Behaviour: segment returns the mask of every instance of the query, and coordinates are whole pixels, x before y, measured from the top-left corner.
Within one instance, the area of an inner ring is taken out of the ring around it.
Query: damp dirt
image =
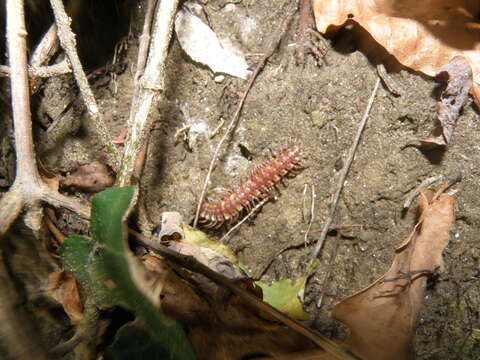
[[[417,141],[429,135],[436,117],[440,83],[403,70],[388,75],[400,90],[401,96],[393,94],[382,85],[377,94],[343,191],[333,222],[342,231],[330,232],[320,255],[318,269],[308,282],[303,303],[312,318],[311,325],[328,335],[342,334],[343,329],[328,316],[333,304],[363,288],[385,273],[390,266],[395,248],[410,232],[415,222],[415,204],[405,212],[402,207],[406,196],[426,178],[463,172],[463,181],[456,186],[457,218],[449,246],[444,253],[445,271],[432,279],[428,284],[417,332],[418,359],[477,359],[480,355],[480,246],[478,241],[480,192],[480,129],[479,114],[469,100],[460,117],[451,142],[446,149],[422,149]],[[225,240],[256,278],[271,281],[302,276],[328,213],[342,168],[378,76],[375,66],[359,51],[338,52],[331,39],[328,54],[318,62],[308,55],[304,64],[297,64],[295,58],[297,17],[295,17],[277,50],[254,83],[241,113],[239,122],[224,148],[212,174],[207,197],[216,198],[223,191],[239,185],[253,166],[280,152],[292,141],[300,145],[306,157],[304,170],[285,180],[280,192]],[[167,63],[167,85],[164,97],[151,109],[153,121],[144,172],[140,180],[140,205],[136,215],[137,226],[146,234],[152,234],[164,211],[179,211],[187,222],[192,220],[213,152],[225,130],[247,82],[227,76],[221,82],[205,67],[190,60],[174,38]],[[69,75],[47,80],[35,101],[36,136],[40,159],[47,168],[62,173],[100,158],[104,155]],[[219,36],[227,37],[248,56],[249,63],[254,66],[265,47],[270,34],[280,23],[286,8],[283,2],[248,1],[227,3],[212,0],[203,6],[210,25]],[[91,83],[103,115],[113,135],[119,135],[127,125],[138,46],[138,35],[133,32],[117,46],[117,67],[94,78]],[[58,213],[66,232],[82,231],[69,212]],[[221,238],[226,229],[207,230],[212,237]],[[54,131],[45,131],[57,119]],[[65,107],[73,100],[73,106],[64,114]],[[305,235],[311,221],[310,234]],[[3,164],[10,161],[2,156]]]

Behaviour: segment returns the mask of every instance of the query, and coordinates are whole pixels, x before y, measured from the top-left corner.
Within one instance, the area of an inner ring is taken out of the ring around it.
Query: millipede
[[[205,227],[216,228],[220,227],[225,223],[231,224],[238,220],[240,215],[245,211],[249,212],[259,202],[273,196],[275,192],[279,192],[276,184],[283,183],[283,179],[288,176],[293,177],[300,171],[305,168],[304,162],[305,158],[302,150],[298,144],[291,144],[276,156],[253,167],[247,179],[239,186],[226,192],[218,199],[206,201],[202,206],[200,212],[200,221]]]

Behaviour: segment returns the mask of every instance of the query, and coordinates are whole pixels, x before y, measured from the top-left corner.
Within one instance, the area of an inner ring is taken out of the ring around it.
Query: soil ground
[[[450,243],[444,254],[445,271],[428,283],[418,329],[417,348],[418,359],[480,359],[480,247],[477,236],[480,225],[479,199],[480,127],[478,111],[469,102],[460,117],[451,143],[443,150],[427,150],[414,145],[429,134],[436,118],[439,83],[403,70],[389,75],[401,91],[401,96],[392,95],[383,85],[378,92],[337,209],[334,224],[341,226],[357,225],[345,237],[329,235],[321,252],[319,268],[306,287],[305,306],[313,318],[311,324],[327,335],[337,335],[343,331],[330,317],[328,309],[339,300],[363,288],[382,275],[390,266],[395,248],[408,234],[415,222],[415,206],[402,213],[405,196],[425,179],[435,175],[463,172],[463,180],[456,188],[458,212]],[[337,52],[335,41],[319,64],[310,56],[300,66],[295,62],[296,17],[276,52],[255,82],[242,111],[240,120],[212,175],[209,196],[214,197],[218,188],[232,188],[241,181],[253,165],[280,151],[291,141],[301,144],[308,166],[295,177],[287,180],[278,197],[266,203],[258,213],[225,240],[255,277],[272,281],[302,275],[326,217],[339,179],[339,166],[345,161],[378,75],[374,67],[360,51]],[[229,77],[219,84],[210,70],[191,61],[174,39],[167,64],[168,79],[165,97],[151,113],[155,120],[141,184],[141,205],[137,215],[138,226],[145,233],[151,233],[160,222],[162,211],[179,211],[188,222],[192,219],[213,152],[245,87],[245,81]],[[262,53],[271,32],[276,29],[285,11],[285,1],[246,1],[228,4],[213,0],[205,6],[212,29],[221,37],[227,37],[248,56],[253,65]],[[56,131],[47,133],[41,125],[36,128],[39,156],[47,168],[66,173],[75,166],[100,158],[103,153],[78,99]],[[118,135],[126,126],[132,93],[133,68],[136,61],[138,38],[133,35],[124,40],[118,56],[119,70],[98,76],[92,82],[96,97],[113,134]],[[75,85],[70,76],[49,79],[37,98],[38,106],[33,114],[40,123],[55,119],[75,93]],[[68,234],[84,230],[71,213],[62,212],[63,230]],[[305,234],[311,214],[311,188],[315,190],[312,230],[305,242]],[[208,232],[219,239],[225,230]],[[185,127],[185,137],[175,135]],[[211,135],[219,125],[221,131],[215,136]],[[321,307],[316,306],[322,296]]]

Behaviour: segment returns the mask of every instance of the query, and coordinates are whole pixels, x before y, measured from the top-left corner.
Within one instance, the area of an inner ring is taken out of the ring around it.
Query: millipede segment
[[[298,144],[292,144],[275,157],[253,167],[248,178],[239,186],[234,189],[229,191],[218,199],[207,201],[203,204],[200,213],[200,218],[201,222],[205,227],[216,228],[221,226],[226,222],[230,224],[238,220],[239,216],[245,211],[249,212],[259,201],[272,197],[275,191],[278,193],[277,184],[283,181],[285,177],[295,175],[304,168],[304,158],[303,153]]]

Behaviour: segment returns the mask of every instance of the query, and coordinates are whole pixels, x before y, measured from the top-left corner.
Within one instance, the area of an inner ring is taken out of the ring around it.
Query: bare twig
[[[132,103],[129,120],[130,131],[125,145],[123,157],[116,180],[116,186],[122,186],[129,185],[132,180],[132,175],[134,171],[136,160],[150,128],[152,120],[148,115],[155,96],[162,93],[165,89],[165,60],[167,56],[175,15],[178,5],[178,0],[162,0],[155,11],[153,33],[150,45],[148,58],[144,73],[139,85],[138,96]],[[144,55],[143,50],[139,55],[140,57]],[[139,58],[138,67],[142,62]]]
[[[44,66],[34,67],[30,66],[28,70],[29,76],[34,77],[39,77],[43,78],[61,75],[66,74],[72,72],[69,64],[66,60],[62,61],[62,62],[48,66]],[[8,66],[0,65],[0,76],[5,77],[10,77],[10,69]]]
[[[60,42],[68,57],[72,66],[73,72],[79,88],[82,98],[85,103],[88,112],[92,120],[96,126],[94,127],[100,140],[106,148],[109,157],[112,164],[116,166],[117,158],[117,151],[114,145],[109,131],[100,113],[99,108],[89,84],[76,50],[76,42],[75,37],[71,30],[70,25],[71,21],[66,12],[62,0],[51,0],[50,2],[53,10],[58,31],[58,35]]]
[[[442,180],[445,177],[442,175],[437,175],[423,180],[421,184],[419,185],[414,189],[407,195],[403,205],[403,209],[408,209],[411,205],[412,203],[420,192],[435,182]]]
[[[136,71],[134,81],[135,85],[134,98],[138,96],[138,92],[140,88],[140,84],[139,82],[144,70],[147,60],[148,53],[150,42],[150,38],[152,21],[157,2],[157,0],[148,0],[142,32],[141,36],[139,38],[139,47],[137,59]]]
[[[195,228],[197,225],[201,208],[206,195],[207,190],[211,175],[216,162],[220,154],[220,151],[224,143],[238,123],[239,116],[247,96],[254,82],[266,63],[270,56],[272,56],[280,41],[285,31],[290,20],[297,9],[296,2],[292,1],[278,27],[275,32],[273,32],[266,47],[264,54],[258,63],[249,79],[243,94],[238,104],[235,112],[224,135],[219,142],[212,157],[199,200],[193,225]]]
[[[315,191],[315,186],[313,185],[311,185],[311,201],[310,218],[309,223],[307,229],[305,233],[304,240],[304,244],[307,245],[308,243],[308,236],[310,232],[314,220],[315,208],[315,200],[316,196]]]
[[[58,51],[59,43],[56,24],[52,24],[45,34],[40,42],[35,49],[31,57],[30,64],[33,68],[42,66],[48,63],[54,54]]]
[[[181,254],[157,242],[152,246],[154,242],[147,239],[140,234],[130,229],[129,232],[137,238],[142,245],[165,258],[189,270],[203,275],[222,287],[226,288],[256,308],[267,313],[293,330],[304,336],[326,351],[340,359],[357,359],[352,355],[343,347],[326,337],[314,332],[263,301],[249,292],[238,286],[227,277],[214,271],[205,265],[199,262],[192,256]]]
[[[316,304],[317,308],[321,308],[323,301],[324,296],[326,292],[326,287],[330,278],[331,274],[333,270],[340,242],[340,234],[338,233],[334,240],[336,242],[335,243],[331,251],[329,262],[325,276],[322,283],[321,282],[321,287],[319,293],[320,294],[319,299],[318,299]]]
[[[373,102],[381,82],[381,78],[377,78],[377,80],[369,100],[362,119],[361,120],[358,128],[357,133],[349,153],[347,160],[343,169],[342,170],[334,197],[330,208],[330,212],[326,220],[318,241],[311,256],[312,263],[317,258],[319,253],[322,248],[324,242],[329,229],[332,223],[333,219],[344,184],[354,158],[356,150],[360,141],[361,136],[365,127]]]
[[[433,200],[435,200],[449,188],[457,183],[461,181],[463,176],[461,172],[460,172],[450,175],[447,179],[447,180],[442,186],[437,189],[432,199]]]

